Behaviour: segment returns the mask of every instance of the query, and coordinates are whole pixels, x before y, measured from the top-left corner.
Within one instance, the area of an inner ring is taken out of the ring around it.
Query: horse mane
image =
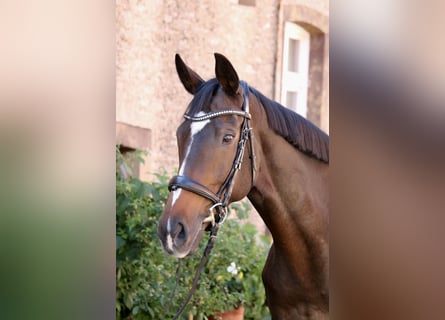
[[[259,101],[266,113],[269,126],[276,133],[286,139],[286,140],[300,151],[312,157],[324,162],[329,163],[329,136],[315,125],[311,122],[295,112],[266,97],[254,88],[249,86],[250,91]]]
[[[324,162],[329,163],[329,136],[311,122],[295,112],[266,97],[254,88],[249,86],[250,91],[259,101],[265,110],[269,126],[274,132],[281,136],[288,142],[300,151],[309,156]],[[211,79],[201,85],[195,94],[186,111],[187,114],[193,115],[201,111],[208,112],[212,99],[218,88],[220,83],[215,79]]]

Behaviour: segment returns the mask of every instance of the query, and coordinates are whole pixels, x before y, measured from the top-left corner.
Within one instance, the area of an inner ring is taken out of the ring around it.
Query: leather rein
[[[211,222],[212,225],[208,242],[200,262],[198,266],[192,286],[182,306],[173,319],[178,319],[184,310],[191,298],[197,286],[201,272],[213,246],[219,228],[224,222],[227,216],[227,209],[233,189],[235,179],[243,161],[246,143],[249,141],[252,179],[250,184],[253,186],[256,174],[256,167],[252,129],[250,125],[251,116],[249,112],[249,102],[248,98],[249,90],[246,82],[240,81],[243,91],[243,100],[242,111],[236,110],[228,110],[213,112],[200,116],[191,116],[184,113],[184,119],[194,122],[207,120],[226,115],[236,115],[244,118],[241,127],[241,132],[234,160],[231,168],[226,178],[217,193],[212,192],[209,188],[194,180],[186,176],[181,175],[177,175],[171,178],[168,187],[170,192],[180,188],[194,193],[211,201],[212,205],[209,209],[209,216],[203,222]],[[180,259],[179,262],[177,276],[179,279],[180,269]]]

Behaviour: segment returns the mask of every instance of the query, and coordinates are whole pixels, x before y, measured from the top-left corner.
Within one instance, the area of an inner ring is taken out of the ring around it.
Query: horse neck
[[[290,239],[300,238],[306,242],[311,239],[315,242],[327,242],[328,208],[328,165],[315,159],[308,157],[275,133],[270,128],[256,133],[259,140],[256,155],[259,160],[258,174],[254,186],[248,196],[252,203],[256,208],[272,234],[276,247],[282,244],[287,247]]]

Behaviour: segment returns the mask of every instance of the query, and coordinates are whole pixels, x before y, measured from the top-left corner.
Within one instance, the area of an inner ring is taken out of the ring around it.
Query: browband
[[[247,111],[227,110],[222,110],[224,111],[219,111],[206,114],[202,116],[191,116],[187,114],[183,115],[185,119],[193,121],[202,121],[214,118],[221,116],[230,114],[242,116],[250,120],[251,119],[251,115]]]

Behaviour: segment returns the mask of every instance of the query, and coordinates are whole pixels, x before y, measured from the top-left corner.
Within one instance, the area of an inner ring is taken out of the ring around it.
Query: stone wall
[[[146,167],[141,172],[141,178],[150,179],[150,173],[157,172],[161,166],[170,171],[178,165],[175,135],[175,129],[180,122],[182,114],[191,98],[177,78],[174,61],[174,53],[180,53],[185,62],[206,79],[214,77],[214,52],[220,52],[229,58],[235,67],[241,79],[245,80],[268,96],[273,98],[277,25],[277,2],[273,0],[256,1],[256,6],[239,5],[237,1],[218,0],[208,1],[130,1],[118,0],[116,11],[117,44],[116,71],[117,102],[116,115],[117,122],[151,130],[151,143]]]

